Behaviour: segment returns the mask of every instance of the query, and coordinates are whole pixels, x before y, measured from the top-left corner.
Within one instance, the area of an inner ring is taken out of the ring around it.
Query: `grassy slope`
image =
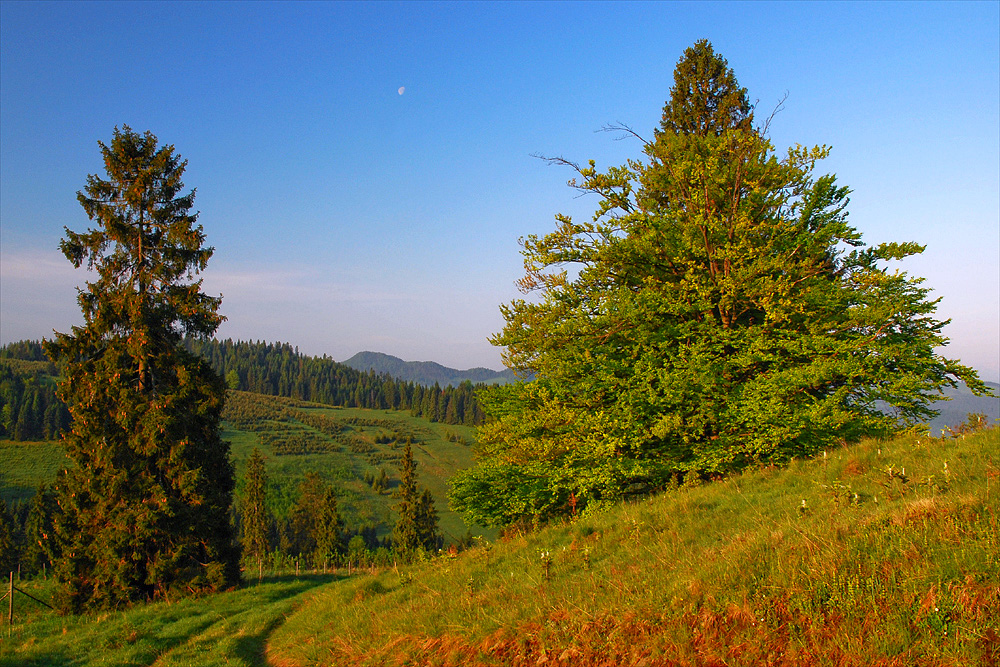
[[[866,442],[779,470],[760,471],[694,489],[684,489],[474,549],[453,558],[339,580],[274,580],[222,595],[95,616],[61,618],[18,597],[18,606],[31,615],[16,626],[12,639],[0,638],[0,665],[282,665],[668,665],[989,665],[1000,658],[1000,431],[994,430],[951,441],[903,438],[887,443]]]
[[[279,665],[471,664],[676,665],[973,665],[1000,659],[1000,436],[994,429],[974,437],[947,441],[906,438],[887,443],[866,442],[783,470],[756,472],[694,489],[685,489],[530,534],[411,571],[391,572],[319,589],[271,636],[269,655]],[[550,557],[548,577],[542,554]]]
[[[130,610],[75,617],[59,616],[22,596],[16,594],[15,621],[12,634],[8,639],[6,623],[6,603],[0,643],[0,667],[130,666],[153,665],[164,667],[223,665],[265,665],[264,650],[268,635],[290,614],[306,592],[338,580],[337,575],[310,575],[295,579],[279,579],[212,596],[139,606]],[[50,596],[50,582],[23,582],[19,587],[44,600]]]
[[[350,434],[366,441],[373,451],[368,454],[359,454],[341,446],[332,446],[333,452],[277,456],[267,445],[262,445],[256,433],[225,428],[223,438],[230,441],[238,481],[242,476],[246,461],[254,447],[259,447],[266,458],[270,484],[269,493],[272,506],[280,515],[286,513],[293,502],[298,484],[304,479],[307,472],[317,472],[341,491],[340,505],[350,528],[366,523],[383,524],[383,534],[395,519],[391,508],[395,501],[390,492],[377,494],[361,480],[367,471],[377,475],[380,466],[395,481],[398,476],[395,460],[401,456],[402,448],[373,442],[376,436],[390,433],[386,428],[359,426],[351,429]],[[449,436],[463,439],[466,444],[475,441],[475,428],[435,423],[411,416],[408,412],[329,407],[317,404],[298,404],[307,412],[326,415],[341,420],[355,418],[392,424],[394,429],[414,435],[413,453],[417,463],[419,483],[430,490],[435,499],[441,526],[447,542],[459,540],[469,529],[459,515],[448,508],[447,498],[448,480],[455,472],[473,464],[471,445],[448,441]],[[0,440],[0,497],[10,503],[16,500],[29,501],[40,482],[54,482],[57,471],[69,463],[57,442],[19,442]],[[328,437],[304,425],[293,423],[314,438],[329,441]],[[264,401],[288,400],[259,396]]]
[[[449,436],[461,438],[467,443],[474,441],[475,428],[434,423],[402,411],[337,408],[315,404],[305,404],[305,411],[342,420],[354,418],[390,423],[392,427],[353,426],[349,435],[365,441],[372,451],[367,453],[356,453],[343,446],[335,446],[332,452],[278,456],[253,433],[226,429],[223,437],[230,441],[238,478],[242,476],[246,461],[254,447],[259,447],[266,458],[267,471],[272,482],[269,489],[273,509],[282,515],[293,502],[297,485],[308,472],[317,472],[341,490],[340,504],[349,526],[367,522],[391,525],[394,518],[391,508],[396,501],[390,492],[379,494],[372,491],[362,479],[365,473],[377,474],[380,467],[385,469],[395,485],[398,477],[396,460],[402,456],[402,446],[375,442],[376,435],[387,435],[393,430],[414,434],[415,441],[412,449],[417,466],[419,484],[429,489],[435,499],[441,527],[447,542],[462,538],[469,529],[458,514],[449,509],[447,501],[448,481],[454,473],[471,465],[473,455],[471,445],[448,441]],[[330,440],[327,436],[297,422],[292,423],[319,440]]]
[[[0,440],[0,497],[9,504],[15,501],[29,501],[35,495],[38,485],[43,482],[50,483],[54,481],[59,470],[70,464],[59,442],[48,441],[34,442],[18,442],[7,440]]]

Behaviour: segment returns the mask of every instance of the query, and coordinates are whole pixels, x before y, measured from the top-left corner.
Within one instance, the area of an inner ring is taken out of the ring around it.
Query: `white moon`
[[[401,95],[403,95],[405,91],[405,87],[400,87],[398,90],[398,94]]]

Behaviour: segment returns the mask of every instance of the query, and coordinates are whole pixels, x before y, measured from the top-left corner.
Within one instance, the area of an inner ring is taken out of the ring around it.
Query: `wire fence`
[[[14,572],[10,572],[9,579],[9,584],[7,592],[0,596],[0,603],[4,600],[8,600],[8,610],[7,619],[8,623],[7,636],[11,636],[14,620],[14,593],[19,593],[33,601],[55,611],[55,609],[48,603],[35,597],[29,593],[21,589],[14,585]]]

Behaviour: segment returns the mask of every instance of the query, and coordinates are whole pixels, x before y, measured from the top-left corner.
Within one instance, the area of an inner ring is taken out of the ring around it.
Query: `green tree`
[[[971,369],[933,353],[946,342],[922,281],[886,268],[886,263],[923,251],[916,243],[887,243],[868,248],[847,220],[848,189],[812,172],[829,149],[795,146],[779,159],[763,127],[754,126],[753,111],[727,62],[701,41],[682,56],[660,128],[644,147],[645,157],[600,173],[592,160],[586,167],[554,159],[578,171],[570,185],[601,198],[592,220],[581,223],[558,214],[555,232],[522,240],[526,274],[519,287],[536,298],[520,299],[501,307],[507,325],[491,342],[506,347],[505,364],[537,380],[489,389],[479,395],[489,418],[479,435],[479,463],[453,480],[451,503],[478,524],[501,525],[524,519],[538,519],[660,488],[677,473],[726,473],[757,464],[776,464],[812,454],[833,441],[881,433],[934,415],[928,404],[940,389],[961,379],[978,392],[986,388]]]
[[[110,146],[99,141],[107,178],[91,175],[77,197],[95,227],[81,234],[67,229],[60,249],[75,267],[88,266],[98,277],[78,293],[85,324],[44,344],[48,355],[65,369],[59,392],[71,412],[72,427],[63,440],[73,465],[59,477],[56,530],[64,553],[57,567],[63,607],[69,610],[115,607],[123,603],[189,591],[220,590],[237,584],[239,577],[239,553],[230,520],[234,480],[228,445],[220,439],[220,418],[225,386],[210,366],[182,348],[183,335],[210,337],[224,318],[217,312],[222,298],[206,296],[194,276],[204,270],[212,254],[193,208],[194,191],[182,195],[185,164],[170,145],[160,147],[150,132],[141,135],[126,127],[116,130]]]
[[[317,547],[316,537],[317,531],[317,521],[320,514],[327,487],[318,473],[308,472],[298,487],[298,495],[290,513],[287,528],[287,543],[289,552],[299,556],[315,554]]]
[[[6,502],[0,498],[0,574],[6,574],[16,569],[18,561],[18,552],[16,536],[16,525],[12,516],[8,510]]]
[[[421,491],[418,487],[416,477],[416,463],[413,457],[411,443],[407,441],[400,469],[400,484],[397,490],[397,497],[399,501],[395,506],[398,517],[392,532],[392,541],[397,552],[408,553],[420,549],[432,550],[438,547],[440,541],[437,514],[431,494],[426,490]]]
[[[241,502],[242,535],[243,557],[246,562],[256,562],[259,573],[263,565],[263,560],[269,549],[270,518],[266,504],[266,491],[268,480],[264,459],[258,448],[254,448],[248,460],[244,476],[244,487]]]
[[[345,552],[343,533],[344,524],[339,513],[335,492],[332,487],[327,487],[323,495],[322,501],[319,505],[315,523],[315,539],[316,545],[314,557],[314,562],[321,562],[325,563]]]
[[[57,545],[54,529],[54,516],[57,510],[55,494],[43,483],[38,489],[31,503],[25,527],[25,543],[23,559],[25,565],[30,572],[37,573],[44,571],[51,571],[52,565],[58,558],[56,550]]]

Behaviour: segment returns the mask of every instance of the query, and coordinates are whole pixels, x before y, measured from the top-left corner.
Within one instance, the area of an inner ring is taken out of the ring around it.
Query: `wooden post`
[[[9,591],[8,595],[9,599],[8,633],[8,637],[10,637],[12,628],[13,618],[13,570],[10,573],[9,587]]]

